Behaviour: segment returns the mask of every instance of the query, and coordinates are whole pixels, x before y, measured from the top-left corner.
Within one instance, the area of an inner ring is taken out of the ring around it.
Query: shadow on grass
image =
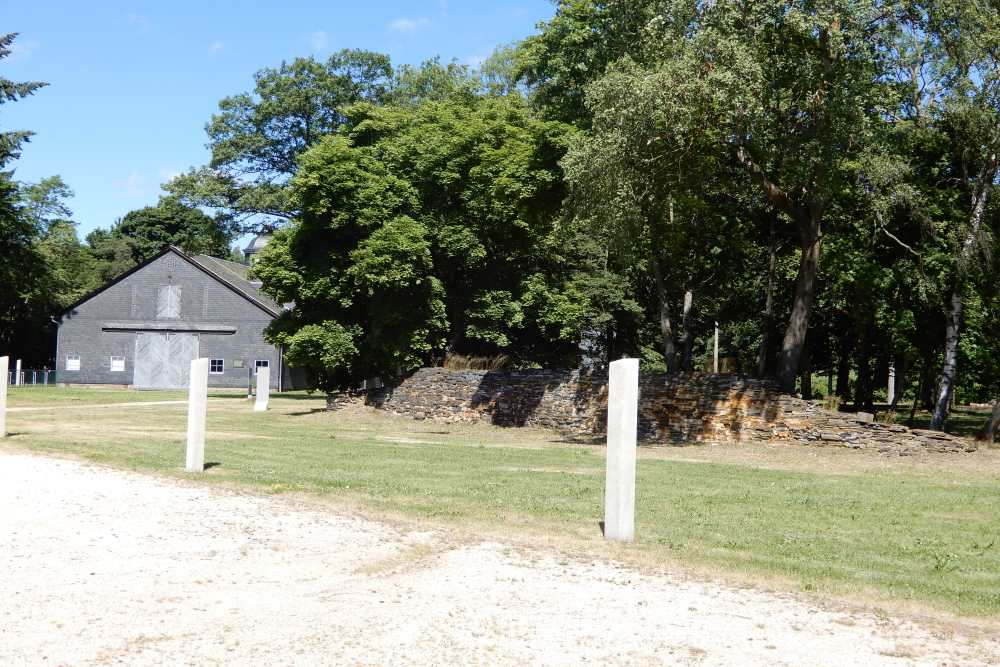
[[[329,411],[325,408],[315,408],[310,410],[285,413],[286,416],[292,416],[292,417],[313,415],[319,413],[324,413]]]
[[[208,397],[215,399],[222,399],[241,400],[245,401],[248,400],[246,392],[209,392]]]
[[[289,400],[321,400],[325,398],[323,394],[317,392],[311,393],[312,394],[302,391],[297,391],[295,392],[272,392],[271,397]]]
[[[273,391],[269,394],[272,399],[294,400],[298,401],[307,400],[317,401],[324,398],[321,394],[315,393],[310,395],[304,392],[277,392]],[[221,399],[247,400],[248,394],[246,391],[210,391],[208,395],[212,398]]]

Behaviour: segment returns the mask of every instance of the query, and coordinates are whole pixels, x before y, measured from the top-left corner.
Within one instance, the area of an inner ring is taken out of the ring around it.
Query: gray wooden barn
[[[256,368],[269,365],[272,389],[284,390],[303,387],[301,375],[285,366],[282,351],[264,340],[263,330],[283,309],[259,291],[259,283],[248,281],[245,265],[202,255],[189,255],[172,246],[77,302],[58,318],[57,355],[57,376],[59,383],[126,385],[141,389],[186,388],[192,358],[210,358],[209,387],[246,387]]]

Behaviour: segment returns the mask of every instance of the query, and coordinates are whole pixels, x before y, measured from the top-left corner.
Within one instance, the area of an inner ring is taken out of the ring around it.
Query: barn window
[[[210,359],[210,374],[224,374],[224,359]]]
[[[157,319],[179,319],[181,315],[181,286],[177,285],[159,286],[157,293],[157,308],[156,315]]]
[[[123,372],[125,369],[125,356],[110,356],[110,372]]]
[[[259,360],[255,360],[255,368],[254,373],[255,375],[260,368],[265,367],[269,367],[269,360],[263,360],[257,359]]]
[[[80,371],[80,359],[79,355],[67,355],[66,360],[66,364],[65,371]]]

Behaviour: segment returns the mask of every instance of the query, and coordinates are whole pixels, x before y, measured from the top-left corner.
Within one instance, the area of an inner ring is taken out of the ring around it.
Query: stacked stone
[[[812,403],[781,393],[773,383],[729,374],[688,373],[676,375],[648,374],[641,376],[638,425],[639,437],[646,442],[717,442],[782,441],[813,445],[876,449],[888,453],[909,454],[923,450],[946,452],[970,451],[976,447],[972,441],[937,432],[912,430],[902,426],[876,424],[865,418],[827,411]],[[498,425],[543,427],[583,436],[603,435],[607,419],[607,372],[599,370],[450,371],[438,368],[421,369],[399,386],[378,396],[374,403],[392,413],[453,423],[486,420]]]

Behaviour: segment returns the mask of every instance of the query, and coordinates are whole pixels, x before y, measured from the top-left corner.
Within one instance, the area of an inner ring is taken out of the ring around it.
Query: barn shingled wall
[[[936,432],[867,422],[848,414],[829,412],[812,403],[781,393],[773,383],[727,374],[692,373],[676,375],[644,374],[640,375],[639,432],[641,440],[666,443],[775,441],[869,449],[904,455],[923,450],[949,452],[966,451],[976,448],[972,441]],[[504,426],[530,426],[548,428],[584,437],[600,436],[605,430],[607,407],[607,371],[596,370],[451,371],[439,368],[423,368],[398,385],[373,397],[374,405],[395,414],[447,422],[469,422],[485,421]]]

